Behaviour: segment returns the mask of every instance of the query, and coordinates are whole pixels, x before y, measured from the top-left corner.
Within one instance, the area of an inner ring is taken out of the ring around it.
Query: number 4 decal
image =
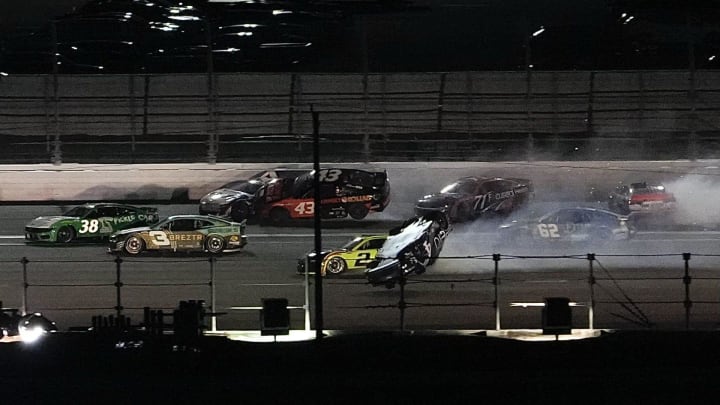
[[[559,230],[557,224],[538,224],[537,227],[540,236],[544,238],[560,238]]]

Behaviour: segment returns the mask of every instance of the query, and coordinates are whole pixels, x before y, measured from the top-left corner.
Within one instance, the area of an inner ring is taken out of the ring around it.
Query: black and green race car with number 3
[[[245,233],[246,221],[234,222],[219,217],[204,215],[175,215],[162,220],[155,225],[122,230],[110,236],[108,253],[129,255],[133,256],[147,251],[164,252],[204,252],[214,254],[239,250],[247,244],[247,237]]]
[[[157,208],[151,207],[138,207],[117,203],[87,203],[73,208],[61,215],[37,217],[25,226],[25,241],[33,243],[69,243],[75,241],[84,241],[103,240],[112,234],[120,230],[153,224],[159,220]]]

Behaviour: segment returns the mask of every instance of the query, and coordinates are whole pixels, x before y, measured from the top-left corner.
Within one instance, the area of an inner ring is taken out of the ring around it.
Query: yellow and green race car
[[[340,248],[327,250],[322,252],[321,275],[337,275],[349,270],[365,270],[370,263],[374,260],[378,250],[382,247],[388,236],[384,234],[377,234],[373,235],[365,235],[357,236],[353,238]],[[306,266],[310,268],[311,275],[315,265],[316,255],[313,250],[297,260],[297,273],[305,274]]]

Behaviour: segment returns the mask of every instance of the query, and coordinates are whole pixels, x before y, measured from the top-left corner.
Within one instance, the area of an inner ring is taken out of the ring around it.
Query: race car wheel
[[[326,272],[331,275],[335,275],[339,274],[343,272],[347,269],[347,264],[342,258],[338,257],[333,257],[328,260],[326,267]]]
[[[612,238],[612,232],[608,229],[600,229],[593,233],[592,237],[592,241],[598,244],[604,244],[609,242]]]
[[[471,207],[467,204],[462,203],[458,208],[456,212],[456,219],[455,217],[456,222],[465,222],[474,219]]]
[[[217,235],[209,235],[206,241],[206,247],[207,251],[214,254],[219,253],[223,251],[225,246],[225,242],[223,238]]]
[[[124,246],[124,250],[127,254],[132,255],[136,255],[142,252],[145,248],[145,242],[139,235],[133,235],[126,239]]]
[[[290,217],[288,211],[282,208],[276,207],[271,210],[269,216],[270,214],[270,220],[275,224],[279,224],[288,221]]]
[[[70,226],[64,226],[57,230],[56,238],[57,242],[64,243],[68,243],[74,240],[76,234],[74,229]]]
[[[232,221],[240,222],[248,218],[249,214],[249,209],[247,205],[242,203],[240,204],[233,205],[230,212],[230,217],[234,220]]]
[[[348,207],[348,213],[350,217],[356,220],[360,220],[366,217],[369,211],[369,210],[366,206],[362,204],[356,203],[357,204],[353,204]]]

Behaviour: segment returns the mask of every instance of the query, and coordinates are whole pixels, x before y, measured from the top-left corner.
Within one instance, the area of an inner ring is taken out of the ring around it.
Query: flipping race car
[[[664,186],[659,184],[649,185],[645,182],[632,183],[630,186],[622,185],[617,187],[608,195],[608,207],[611,211],[626,215],[632,213],[665,213],[677,209],[677,204],[673,193],[667,191]]]
[[[445,239],[451,230],[448,219],[444,212],[437,211],[421,216],[410,218],[401,226],[391,230],[387,239],[377,254],[376,258],[365,272],[366,277],[369,283],[374,286],[384,285],[388,288],[393,288],[395,284],[411,274],[421,274],[425,272],[426,268],[434,263],[442,250]]]
[[[245,222],[236,223],[219,217],[196,215],[177,215],[171,216],[152,226],[128,229],[112,234],[109,238],[108,253],[121,253],[129,255],[137,255],[145,251],[194,252],[206,252],[214,254],[229,251],[237,250],[247,245],[247,237],[245,233]]]
[[[43,216],[36,218],[25,226],[25,241],[30,242],[48,242],[67,243],[78,240],[104,239],[113,233],[124,229],[147,225],[157,222],[159,218],[156,207],[138,207],[114,203],[87,203],[76,207],[58,216]]]
[[[320,211],[322,218],[344,218],[348,216],[357,220],[365,218],[369,212],[382,212],[390,202],[390,184],[385,171],[374,172],[354,169],[331,168],[319,170],[320,184]],[[314,198],[316,190],[314,188],[314,170],[295,179],[273,179],[266,186],[264,203],[260,212],[260,217],[277,224],[292,219],[313,218],[316,210]]]
[[[517,207],[527,203],[533,194],[533,183],[527,179],[492,177],[477,177],[471,176],[461,178],[444,188],[438,193],[427,195],[423,197],[416,203],[415,210],[416,215],[423,215],[430,212],[437,211],[446,212],[451,222],[461,222],[475,219],[483,215],[491,214],[508,215]]]
[[[387,238],[387,235],[361,235],[353,238],[341,247],[322,252],[321,273],[323,276],[330,275],[337,275],[349,270],[365,270],[375,258],[379,249],[382,247]],[[313,250],[302,257],[298,259],[297,268],[298,273],[304,274],[307,267],[312,274],[315,265],[317,256]]]
[[[254,217],[263,203],[265,194],[265,187],[271,180],[281,178],[294,179],[298,176],[308,173],[308,170],[278,168],[257,173],[246,180],[238,180],[227,183],[203,196],[200,200],[198,213],[228,217],[237,222]]]
[[[552,211],[536,219],[530,219],[522,221],[518,220],[503,224],[498,228],[499,238],[502,244],[531,242],[566,243],[588,243],[601,244],[616,240],[629,240],[635,233],[635,229],[627,216],[605,210],[593,208],[577,207],[579,208],[563,208]]]

